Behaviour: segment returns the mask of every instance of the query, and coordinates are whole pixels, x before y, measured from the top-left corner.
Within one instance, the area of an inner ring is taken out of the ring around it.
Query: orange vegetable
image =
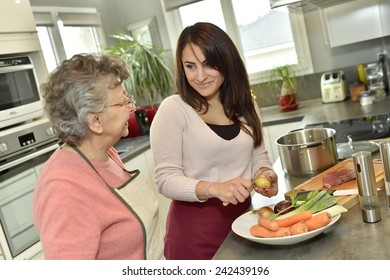
[[[325,226],[331,222],[332,218],[329,212],[325,211],[323,212],[322,212],[313,216],[309,219],[304,222],[307,226],[310,232],[311,231],[317,229],[318,229]]]
[[[312,212],[307,210],[294,215],[290,216],[286,218],[278,219],[274,220],[278,225],[280,227],[288,227],[292,226],[292,225],[302,221],[306,221],[308,219],[312,217]]]
[[[274,221],[269,221],[267,218],[263,217],[259,217],[258,220],[258,225],[263,226],[265,228],[269,230],[274,231],[278,230],[279,228],[278,224]]]
[[[253,236],[257,237],[268,238],[282,237],[289,236],[291,235],[289,229],[287,228],[279,228],[278,230],[274,231],[269,230],[262,226],[256,225],[255,225],[250,228],[250,232]]]
[[[296,235],[308,232],[309,231],[307,225],[303,222],[299,222],[291,226],[290,227],[290,231],[291,235]]]

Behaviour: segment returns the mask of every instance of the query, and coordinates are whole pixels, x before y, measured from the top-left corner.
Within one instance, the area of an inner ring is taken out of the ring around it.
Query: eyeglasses
[[[111,104],[113,105],[107,105],[103,107],[114,107],[118,106],[121,107],[131,105],[135,105],[136,103],[134,99],[133,100],[133,96],[130,96],[128,99],[121,103]]]

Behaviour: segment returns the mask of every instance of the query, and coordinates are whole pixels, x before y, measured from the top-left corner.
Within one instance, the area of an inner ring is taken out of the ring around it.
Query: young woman
[[[184,29],[179,37],[176,52],[176,83],[178,94],[166,98],[161,104],[152,124],[151,133],[151,143],[155,164],[155,178],[160,192],[172,200],[167,219],[167,228],[164,251],[166,259],[211,259],[230,231],[232,222],[249,208],[251,201],[251,192],[254,188],[251,178],[258,174],[262,174],[271,180],[272,186],[268,189],[256,189],[260,194],[270,197],[278,194],[277,177],[273,170],[262,140],[261,127],[256,104],[252,98],[246,69],[234,44],[225,32],[215,25],[208,23],[198,23]]]

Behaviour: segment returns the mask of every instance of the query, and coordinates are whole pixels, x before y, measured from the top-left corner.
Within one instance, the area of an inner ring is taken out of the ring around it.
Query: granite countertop
[[[145,135],[141,136],[128,138],[121,138],[114,146],[118,152],[123,162],[126,162],[137,156],[150,148],[150,139],[149,135]]]
[[[314,99],[301,102],[297,110],[287,112],[283,112],[276,106],[261,108],[261,117],[263,126],[267,126],[291,122],[302,121],[303,125],[310,124],[314,124],[326,122],[334,122],[353,118],[357,118],[382,114],[388,114],[390,106],[390,96],[387,96],[385,99],[378,102],[375,102],[371,105],[362,106],[359,102],[354,102],[349,99],[341,102],[329,103],[323,103],[321,99]]]

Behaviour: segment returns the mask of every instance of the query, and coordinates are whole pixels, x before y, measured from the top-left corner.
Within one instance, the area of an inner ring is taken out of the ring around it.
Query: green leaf
[[[314,206],[309,209],[313,214],[319,212],[328,208],[336,204],[337,204],[337,202],[336,198],[327,193],[314,205]]]

